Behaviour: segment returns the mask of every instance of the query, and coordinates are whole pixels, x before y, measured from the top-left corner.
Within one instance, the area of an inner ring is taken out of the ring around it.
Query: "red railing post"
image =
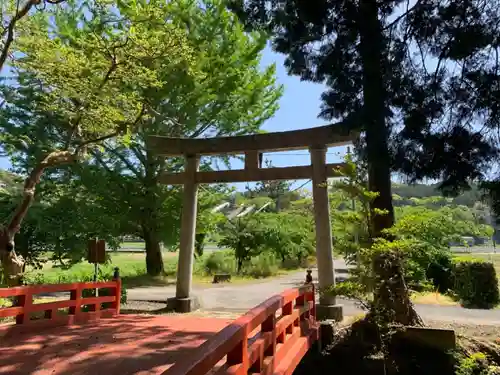
[[[245,331],[245,336],[232,350],[227,353],[227,366],[240,365],[243,367],[242,373],[247,373],[249,368],[248,347],[248,330]]]
[[[28,292],[25,293],[25,294],[15,297],[15,306],[18,307],[22,307],[23,313],[16,316],[16,324],[24,324],[30,321],[30,307],[32,303],[32,294]]]
[[[116,283],[115,293],[116,299],[116,300],[113,304],[113,308],[114,308],[116,312],[116,316],[120,314],[120,310],[121,290],[121,279],[119,273],[119,268],[115,266],[114,271],[113,279]]]
[[[306,304],[306,293],[299,295],[296,300],[296,307],[300,309],[301,308],[303,308]],[[307,316],[307,313],[303,314],[301,314],[299,318],[299,321],[303,321]]]
[[[75,320],[79,314],[80,316],[81,308],[82,290],[80,286],[80,284],[77,284],[74,289],[73,288],[70,292],[70,300],[75,301],[75,305],[69,308],[69,313],[70,315],[74,315],[75,316]]]
[[[284,305],[282,309],[282,315],[285,316],[292,315],[293,311],[293,304],[294,300],[291,300]],[[291,334],[293,333],[294,323],[286,327],[285,332],[284,330],[284,335],[283,340],[285,338],[287,334]]]
[[[311,310],[311,314],[314,320],[316,320],[316,306],[315,285],[313,284],[311,284],[312,290],[310,293],[310,299],[308,300],[312,300],[312,302],[313,306]]]
[[[271,345],[268,346],[270,347],[264,348],[264,356],[272,356],[275,354],[276,350],[276,316],[274,311],[262,324],[261,327],[261,332],[266,333],[270,332],[272,337],[271,341]]]

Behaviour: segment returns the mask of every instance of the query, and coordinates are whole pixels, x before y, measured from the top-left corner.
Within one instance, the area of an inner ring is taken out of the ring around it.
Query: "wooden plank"
[[[213,171],[203,172],[197,172],[196,177],[196,183],[231,183],[253,181],[287,180],[302,179],[310,179],[312,176],[312,166],[294,166],[292,167],[270,168],[265,168],[249,170],[240,169],[240,170]],[[185,176],[184,173],[164,173],[159,178],[159,182],[168,185],[179,185],[184,183]],[[335,176],[334,169],[342,166],[345,163],[332,163],[326,165],[327,171],[327,176],[331,177]]]
[[[117,282],[115,281],[106,281],[102,282],[85,282],[79,283],[81,289],[92,289],[99,288],[97,289],[107,288],[112,289],[117,287]]]
[[[296,309],[292,311],[292,314],[283,316],[277,321],[275,331],[276,329],[276,335],[279,336],[284,333],[286,334],[286,330],[288,327],[293,325],[295,320],[300,317],[300,312]]]
[[[295,339],[290,341],[293,345],[285,347],[286,349],[282,348],[285,352],[283,356],[280,356],[279,360],[275,360],[272,375],[292,375],[301,360],[310,348],[310,344],[307,337],[299,337]]]
[[[0,308],[0,318],[3,318],[16,316],[23,313],[23,307],[19,306],[13,306],[15,307]]]
[[[259,157],[259,152],[257,151],[253,151],[249,152],[245,152],[245,169],[248,170],[254,170],[260,168]]]
[[[257,335],[257,337],[253,338],[251,344],[249,339],[248,357],[249,359],[250,372],[260,372],[262,368],[265,351],[272,343],[274,337],[272,332],[262,332]]]
[[[116,296],[100,296],[98,297],[90,297],[82,298],[81,301],[81,305],[88,305],[99,304],[104,303],[115,302],[116,298]]]
[[[35,312],[49,310],[64,308],[67,308],[75,306],[76,302],[73,300],[60,300],[62,301],[58,301],[45,303],[32,304],[29,308],[24,310],[30,312]]]
[[[359,134],[346,131],[342,123],[337,123],[330,125],[299,130],[240,136],[209,138],[173,138],[157,136],[149,136],[147,140],[147,147],[153,152],[159,155],[168,156],[197,155],[209,155],[242,154],[249,151],[260,151],[265,152],[303,149],[328,146],[339,146],[350,144],[358,138]]]
[[[193,355],[190,361],[184,361],[175,363],[172,367],[161,374],[164,375],[195,375],[204,374],[208,372],[228,353],[240,342],[246,338],[246,326],[234,322],[226,327],[213,337],[202,344]],[[240,371],[244,371],[240,365],[236,365],[234,368]]]

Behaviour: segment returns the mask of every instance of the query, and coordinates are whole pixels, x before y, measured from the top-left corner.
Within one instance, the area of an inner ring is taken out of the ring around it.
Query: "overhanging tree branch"
[[[414,6],[406,10],[403,14],[399,16],[393,21],[388,25],[383,28],[383,31],[387,30],[391,28],[404,18],[417,9],[422,5],[422,0],[417,0],[417,1],[414,5]]]
[[[67,139],[65,149],[67,149],[71,143],[75,135],[77,135],[79,126],[81,121],[83,117],[83,111],[89,107],[90,104],[88,100],[87,103],[80,106],[82,108],[78,108],[78,113],[76,118],[71,127],[71,131]],[[111,76],[118,66],[115,55],[110,55],[111,63],[102,80],[94,92],[94,94],[102,90],[108,81],[110,80]]]
[[[12,18],[7,25],[2,31],[2,37],[6,36],[0,55],[0,71],[2,70],[5,63],[9,54],[10,49],[13,42],[14,38],[15,29],[17,22],[27,15],[32,8],[37,5],[44,0],[28,0],[22,8],[17,7],[15,15]],[[61,4],[67,0],[45,0],[46,3],[53,4]]]
[[[118,135],[120,131],[116,131],[109,134],[83,142],[72,152],[67,150],[50,152],[42,161],[35,166],[25,181],[23,192],[23,199],[17,208],[13,217],[7,227],[7,235],[12,239],[19,230],[23,220],[26,215],[29,208],[34,200],[35,188],[44,172],[46,168],[57,166],[65,165],[73,163],[77,161],[80,155],[80,153],[87,145],[101,142],[107,139],[109,139]]]
[[[115,156],[122,162],[123,162],[128,169],[139,179],[143,179],[143,176],[137,168],[124,156],[117,149],[104,144],[103,147],[109,152]]]
[[[10,48],[14,40],[14,34],[16,23],[22,18],[26,16],[33,6],[39,3],[39,0],[29,0],[21,9],[17,8],[16,13],[12,18],[6,27],[5,31],[7,35],[0,55],[0,71],[2,70],[8,56]]]

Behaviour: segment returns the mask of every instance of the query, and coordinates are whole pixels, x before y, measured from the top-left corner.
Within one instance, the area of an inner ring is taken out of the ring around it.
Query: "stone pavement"
[[[243,313],[270,297],[287,289],[303,284],[305,279],[305,272],[301,271],[277,278],[260,281],[250,284],[235,285],[229,284],[220,284],[193,287],[193,293],[200,301],[202,311],[225,312],[239,312]],[[489,325],[500,325],[500,309],[486,310],[467,309],[457,306],[448,306],[426,305],[416,305],[416,309],[423,319],[427,319]],[[168,286],[164,287],[144,287],[128,289],[128,299],[132,301],[143,301],[166,302],[167,299],[175,296],[175,286]],[[349,317],[364,312],[353,300],[339,299],[338,303],[344,304],[344,315]],[[345,270],[345,263],[335,259],[335,268]],[[313,269],[313,278],[317,281],[317,270]]]

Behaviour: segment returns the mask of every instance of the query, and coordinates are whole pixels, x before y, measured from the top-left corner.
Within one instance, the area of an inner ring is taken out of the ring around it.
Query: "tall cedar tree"
[[[390,180],[391,172],[401,172],[414,182],[428,177],[439,180],[441,190],[450,194],[468,188],[471,180],[484,179],[486,170],[498,157],[498,135],[500,112],[500,88],[498,72],[500,9],[499,1],[485,0],[452,1],[442,0],[335,0],[300,1],[296,0],[232,0],[230,7],[250,28],[265,29],[270,33],[274,50],[287,56],[285,63],[289,73],[307,81],[326,83],[328,89],[323,93],[320,117],[327,119],[341,119],[349,128],[363,131],[358,150],[368,165],[369,189],[380,194],[373,202],[372,208],[388,210],[388,215],[375,215],[372,223],[375,236],[394,222]]]

